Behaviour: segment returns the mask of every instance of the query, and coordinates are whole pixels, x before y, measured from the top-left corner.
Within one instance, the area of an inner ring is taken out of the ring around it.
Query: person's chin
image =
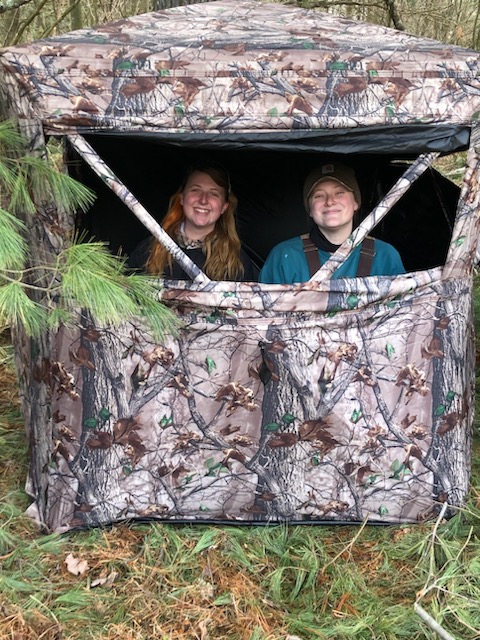
[[[194,220],[193,223],[196,227],[203,228],[212,224],[211,221],[206,218],[198,218]]]
[[[338,221],[332,218],[332,219],[324,221],[319,227],[321,229],[323,228],[333,230],[331,229],[336,229],[342,226]]]

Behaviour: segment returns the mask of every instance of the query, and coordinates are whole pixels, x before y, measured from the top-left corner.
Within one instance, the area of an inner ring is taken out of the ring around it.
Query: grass
[[[460,640],[480,638],[480,456],[474,455],[471,493],[464,509],[450,520],[405,526],[308,526],[236,527],[199,525],[127,524],[59,535],[42,535],[24,512],[29,503],[24,488],[28,460],[27,443],[20,414],[16,382],[7,347],[0,369],[0,640],[99,640],[308,640],[313,639],[346,640],[436,639],[442,637],[415,611],[415,602],[440,626],[440,632]],[[78,575],[69,570],[68,562],[79,562]],[[478,453],[479,443],[476,437],[474,450]]]

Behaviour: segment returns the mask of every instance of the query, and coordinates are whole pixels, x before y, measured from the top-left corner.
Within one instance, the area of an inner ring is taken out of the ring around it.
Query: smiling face
[[[185,233],[188,238],[192,240],[199,240],[204,238],[213,231],[216,222],[228,207],[225,190],[220,186],[206,173],[199,171],[195,171],[189,177],[181,196],[181,202],[185,218]]]
[[[353,228],[353,217],[359,206],[355,199],[353,192],[337,181],[328,179],[316,184],[311,193],[309,199],[309,207],[310,215],[319,228],[328,240],[334,244],[338,245],[343,243],[351,233]]]

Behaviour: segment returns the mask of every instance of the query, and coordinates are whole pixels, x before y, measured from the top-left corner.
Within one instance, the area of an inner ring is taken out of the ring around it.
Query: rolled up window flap
[[[67,136],[71,144],[81,156],[102,180],[125,204],[151,233],[172,255],[182,268],[195,282],[207,283],[211,281],[206,275],[184,252],[179,246],[165,231],[161,226],[121,181],[87,141],[79,134]]]

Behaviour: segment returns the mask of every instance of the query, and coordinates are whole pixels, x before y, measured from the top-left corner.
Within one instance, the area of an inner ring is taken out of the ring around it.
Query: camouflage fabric
[[[478,53],[374,25],[367,25],[318,12],[255,1],[226,0],[183,7],[129,18],[95,28],[82,30],[5,50],[0,58],[5,74],[4,82],[21,85],[21,90],[49,132],[75,131],[78,127],[151,131],[257,131],[351,127],[416,122],[469,122],[479,111]]]
[[[18,327],[15,342],[25,418],[32,445],[28,490],[34,500],[28,512],[47,530],[58,531],[137,518],[208,522],[416,522],[435,516],[446,501],[452,514],[468,493],[474,397],[474,340],[472,314],[472,290],[479,229],[479,133],[480,93],[478,53],[325,14],[280,5],[225,0],[148,14],[3,51],[0,56],[2,112],[18,116],[34,151],[41,150],[46,134],[77,136],[95,130],[172,133],[268,132],[383,126],[463,124],[472,128],[467,165],[446,265],[401,276],[328,280],[333,260],[311,282],[293,286],[197,281],[192,283],[159,281],[159,294],[184,322],[179,335],[156,343],[138,320],[115,333],[79,308],[77,328],[60,330],[33,341]],[[27,221],[33,261],[49,251],[53,256],[65,246],[76,222],[52,203],[39,203],[38,215]],[[334,260],[343,258],[384,214],[379,210],[364,221],[355,238],[340,249]],[[387,208],[406,186],[402,183],[387,199]]]
[[[253,292],[251,285],[217,284],[205,290],[199,285],[167,284],[162,297],[177,308],[185,324],[178,338],[155,344],[141,325],[131,325],[121,335],[90,323],[84,315],[81,332],[61,331],[39,380],[52,391],[53,428],[46,511],[50,525],[58,529],[116,521],[125,518],[157,517],[178,520],[263,521],[332,521],[413,522],[436,515],[435,503],[461,504],[466,486],[472,374],[472,326],[469,311],[469,279],[451,280],[446,288],[432,282],[436,274],[426,273],[399,279],[376,279],[377,293],[372,293],[372,283],[357,282],[348,290],[344,281],[326,288],[314,282],[309,289],[278,287]],[[467,366],[445,373],[445,365],[460,356]],[[453,335],[465,335],[461,348]]]

